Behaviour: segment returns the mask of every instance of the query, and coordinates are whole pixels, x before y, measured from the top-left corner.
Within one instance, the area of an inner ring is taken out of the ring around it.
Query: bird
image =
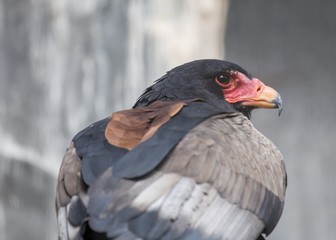
[[[223,239],[238,240],[263,239],[269,235],[278,223],[284,207],[287,177],[283,156],[275,145],[254,127],[250,120],[252,110],[257,108],[278,109],[280,115],[282,108],[282,100],[278,92],[253,76],[237,64],[219,59],[199,59],[173,68],[147,88],[137,100],[132,108],[115,112],[108,117],[90,125],[75,135],[65,153],[58,175],[55,200],[58,226],[59,240],[107,239],[126,240],[138,239],[151,240],[161,239],[166,240]]]

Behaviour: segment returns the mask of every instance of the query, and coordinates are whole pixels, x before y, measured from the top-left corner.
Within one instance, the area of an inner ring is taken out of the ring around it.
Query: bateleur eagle
[[[112,116],[90,125],[75,136],[65,154],[60,170],[57,185],[56,207],[58,219],[59,239],[116,239],[120,240],[145,239],[184,239],[260,239],[272,232],[279,219],[283,209],[286,185],[286,173],[282,155],[274,144],[253,127],[249,119],[251,111],[255,108],[278,108],[280,114],[282,107],[282,102],[279,94],[236,64],[219,60],[197,60],[174,68],[158,80],[141,95],[132,109],[115,112]]]

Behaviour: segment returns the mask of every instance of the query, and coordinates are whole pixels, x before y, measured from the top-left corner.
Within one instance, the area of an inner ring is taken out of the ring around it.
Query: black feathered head
[[[193,61],[174,68],[165,75],[159,79],[142,94],[134,106],[134,108],[147,105],[157,100],[185,100],[198,98],[205,102],[215,105],[223,109],[223,111],[231,112],[238,111],[249,117],[252,109],[257,108],[279,108],[279,115],[282,109],[282,103],[280,95],[273,89],[267,86],[258,79],[254,77],[241,67],[233,63],[226,61],[211,59]]]

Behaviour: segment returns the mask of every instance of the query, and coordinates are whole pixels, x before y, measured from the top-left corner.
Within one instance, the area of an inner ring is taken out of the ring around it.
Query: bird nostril
[[[261,87],[260,86],[257,88],[257,92],[260,92],[261,91]]]

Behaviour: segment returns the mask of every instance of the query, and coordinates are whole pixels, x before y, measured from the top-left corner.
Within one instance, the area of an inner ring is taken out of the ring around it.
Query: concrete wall
[[[289,179],[289,185],[284,214],[278,226],[269,239],[334,239],[336,235],[336,130],[335,126],[336,110],[335,85],[336,39],[336,3],[331,0],[314,1],[310,0],[275,1],[259,0],[250,1],[234,0],[230,4],[225,42],[224,37],[228,1],[214,0],[203,1],[185,0],[162,1],[148,0],[52,0],[0,0],[0,219],[0,238],[9,240],[26,239],[39,240],[56,239],[56,226],[53,204],[55,179],[63,153],[73,135],[91,122],[109,115],[113,111],[130,106],[145,87],[173,66],[197,58],[222,58],[225,49],[226,59],[237,62],[280,92],[285,104],[282,116],[278,119],[276,111],[255,111],[252,119],[256,127],[278,145],[285,157]]]
[[[29,239],[34,240],[56,239],[56,226],[54,208],[55,181],[62,155],[74,134],[91,123],[109,115],[116,110],[130,107],[145,88],[167,70],[179,64],[198,58],[222,58],[224,53],[224,36],[227,8],[227,1],[215,0],[208,1],[178,0],[170,1],[140,0],[0,0],[0,169],[0,239],[5,240]]]

